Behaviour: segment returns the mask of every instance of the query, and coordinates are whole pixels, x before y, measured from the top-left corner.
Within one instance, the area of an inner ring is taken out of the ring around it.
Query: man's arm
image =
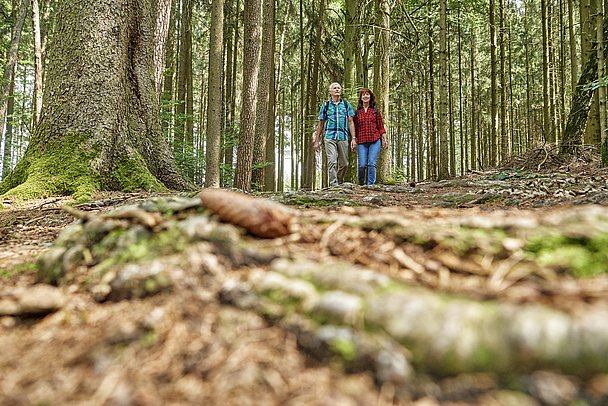
[[[320,139],[324,126],[324,120],[320,120],[317,126],[315,133],[315,137],[313,141],[313,145],[315,150],[318,150],[320,147]]]
[[[348,123],[350,135],[352,136],[352,139],[356,140],[356,133],[355,129],[354,120],[352,116],[351,115],[348,119]]]

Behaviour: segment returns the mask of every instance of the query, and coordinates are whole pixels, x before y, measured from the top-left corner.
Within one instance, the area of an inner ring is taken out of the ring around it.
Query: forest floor
[[[608,404],[608,375],[601,371],[583,377],[565,370],[542,368],[520,372],[515,383],[489,371],[468,371],[451,374],[426,373],[418,364],[415,384],[401,386],[377,375],[377,371],[365,366],[349,367],[330,356],[315,353],[303,343],[303,337],[265,314],[239,306],[221,296],[229,279],[247,279],[248,272],[269,270],[264,261],[228,260],[218,255],[189,256],[190,268],[206,269],[205,275],[185,273],[171,288],[148,296],[101,300],[82,275],[62,280],[56,289],[38,291],[36,257],[50,249],[62,230],[74,222],[74,213],[62,209],[71,199],[59,197],[25,202],[3,201],[0,222],[0,405],[163,405],[176,404],[235,405],[529,405]],[[242,233],[239,238],[275,256],[305,258],[322,263],[334,259],[370,269],[405,284],[483,302],[490,301],[520,305],[535,303],[569,314],[608,306],[608,277],[600,274],[578,279],[558,268],[547,267],[542,272],[509,278],[470,259],[447,257],[436,249],[443,241],[436,235],[421,248],[405,249],[379,225],[376,230],[344,226],[354,219],[385,219],[424,228],[425,224],[447,224],[456,221],[512,222],[523,219],[550,222],[577,210],[608,206],[608,172],[589,160],[565,161],[541,149],[497,169],[440,182],[364,187],[349,185],[307,193],[291,192],[271,197],[294,210],[294,232],[286,237],[264,240]],[[170,198],[166,195],[105,193],[88,203],[73,207],[90,218],[154,198]],[[49,314],[40,314],[31,309],[51,300]],[[57,306],[51,298],[60,295]]]

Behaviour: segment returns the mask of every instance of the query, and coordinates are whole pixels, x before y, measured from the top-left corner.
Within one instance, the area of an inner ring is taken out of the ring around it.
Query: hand
[[[382,146],[384,149],[388,149],[388,143],[386,137],[382,137]]]
[[[319,151],[320,149],[320,143],[318,139],[315,139],[313,143],[313,144],[315,151]]]
[[[355,138],[354,137],[351,141],[351,151],[353,151],[354,152],[357,147],[357,142]]]

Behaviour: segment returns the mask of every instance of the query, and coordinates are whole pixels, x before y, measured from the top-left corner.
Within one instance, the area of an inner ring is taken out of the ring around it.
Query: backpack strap
[[[323,121],[327,121],[327,113],[329,101],[325,101],[323,104],[322,109],[322,113]]]

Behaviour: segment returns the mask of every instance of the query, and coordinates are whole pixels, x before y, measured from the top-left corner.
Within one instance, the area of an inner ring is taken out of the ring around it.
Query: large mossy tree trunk
[[[153,59],[155,14],[154,0],[95,0],[84,2],[77,0],[65,0],[58,3],[58,15],[56,28],[49,45],[43,109],[38,127],[34,131],[26,153],[13,172],[0,186],[0,194],[25,198],[53,195],[72,195],[79,200],[86,199],[96,190],[143,190],[183,189],[189,186],[178,171],[161,131],[155,88]]]
[[[572,155],[576,153],[582,144],[583,140],[583,135],[585,130],[594,92],[598,88],[593,84],[597,79],[598,66],[597,55],[597,42],[593,42],[591,52],[578,81],[578,84],[572,96],[571,108],[568,117],[566,126],[560,147],[560,153]],[[608,18],[603,22],[603,32],[605,39],[608,34]],[[604,58],[608,57],[608,53],[605,47],[604,54]]]

